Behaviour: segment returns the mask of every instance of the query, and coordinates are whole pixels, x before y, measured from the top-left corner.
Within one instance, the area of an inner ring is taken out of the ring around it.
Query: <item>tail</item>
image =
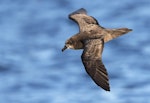
[[[113,39],[118,37],[131,31],[132,31],[132,29],[124,28],[120,28],[118,29],[106,29],[107,32],[109,32],[105,35],[104,40],[105,43]]]

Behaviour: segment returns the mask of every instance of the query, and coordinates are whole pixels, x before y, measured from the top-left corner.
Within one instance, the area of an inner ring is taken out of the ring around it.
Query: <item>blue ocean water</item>
[[[0,103],[150,103],[150,51],[150,19],[149,21],[150,15],[149,11],[150,9],[150,1],[146,0],[118,0],[114,1],[100,0],[93,0],[95,1],[88,0],[84,1],[78,0],[15,0],[0,0]],[[111,91],[107,92],[98,87],[89,77],[85,71],[82,63],[80,57],[82,50],[68,50],[63,53],[60,51],[64,45],[65,40],[78,32],[78,27],[75,23],[68,19],[68,14],[80,8],[85,8],[88,12],[88,14],[95,17],[101,25],[107,28],[112,28],[127,27],[133,29],[133,32],[128,33],[128,34],[106,43],[103,53],[103,61],[109,74],[110,80]]]

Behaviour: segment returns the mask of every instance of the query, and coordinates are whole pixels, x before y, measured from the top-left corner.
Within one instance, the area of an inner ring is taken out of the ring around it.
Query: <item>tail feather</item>
[[[132,31],[132,29],[124,28],[121,28],[117,29],[106,29],[107,33],[108,32],[105,36],[104,38],[104,42],[107,42],[113,39],[125,34],[131,31]]]

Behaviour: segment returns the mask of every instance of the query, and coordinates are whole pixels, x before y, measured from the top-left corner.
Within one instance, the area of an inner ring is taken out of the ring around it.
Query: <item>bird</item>
[[[62,47],[62,52],[66,50],[67,49],[72,49],[76,50],[83,49],[83,52],[81,56],[81,59],[86,71],[96,84],[100,87],[106,91],[110,91],[109,77],[106,69],[102,61],[102,54],[104,46],[105,43],[120,36],[129,32],[133,30],[131,29],[125,28],[109,29],[102,27],[94,17],[88,15],[86,10],[83,8],[81,8],[77,10],[71,13],[70,13],[68,17],[79,25],[79,32],[68,39],[67,39],[63,48]]]

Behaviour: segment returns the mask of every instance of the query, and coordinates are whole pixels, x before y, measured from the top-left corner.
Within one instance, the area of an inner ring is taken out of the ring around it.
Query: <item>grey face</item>
[[[67,40],[63,49],[62,48],[62,52],[67,49],[74,49],[73,42],[71,40]]]

